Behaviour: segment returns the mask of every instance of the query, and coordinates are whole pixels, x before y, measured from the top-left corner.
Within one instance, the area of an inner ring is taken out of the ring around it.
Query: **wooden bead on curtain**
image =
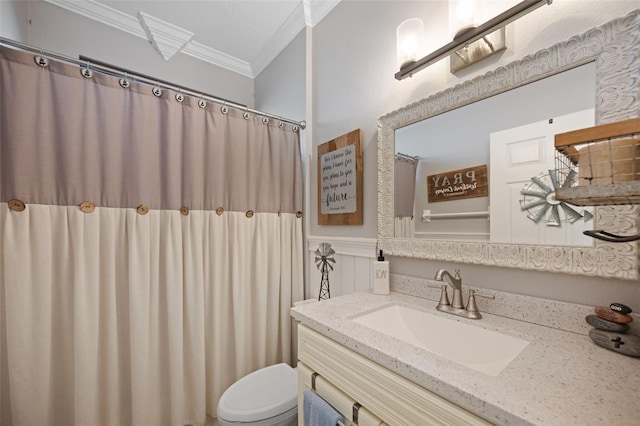
[[[180,209],[181,214],[184,216],[185,216],[189,215],[189,211],[188,207],[184,206],[183,205]]]
[[[81,203],[79,207],[80,207],[80,210],[85,213],[90,213],[94,211],[95,209],[95,205],[94,203],[89,201],[84,201],[86,202]]]
[[[302,211],[297,211],[296,214],[296,218],[301,218],[303,214]]]
[[[246,212],[246,217],[248,218],[252,218],[254,215],[254,211],[250,210]]]
[[[146,215],[149,211],[149,207],[145,204],[141,204],[141,205],[137,207],[137,213],[141,215]]]
[[[216,210],[216,214],[220,216],[221,215],[222,215],[224,211],[223,207],[218,207]]]
[[[25,203],[20,200],[14,199],[12,199],[8,201],[8,206],[10,210],[19,212],[25,210],[26,206],[25,207]]]

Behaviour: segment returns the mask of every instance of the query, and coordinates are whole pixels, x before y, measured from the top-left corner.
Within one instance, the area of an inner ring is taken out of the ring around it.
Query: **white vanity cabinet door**
[[[318,376],[315,381],[316,393],[328,403],[346,419],[352,419],[354,400],[320,376]],[[310,369],[303,363],[299,362],[297,366],[298,378],[298,421],[299,425],[303,425],[303,392],[308,389],[312,389],[312,375],[314,371]],[[383,422],[364,407],[360,407],[358,411],[358,426],[382,426]],[[343,424],[348,425],[352,424],[348,420]]]
[[[451,402],[400,376],[301,324],[298,327],[298,357],[300,361],[350,397],[365,407],[384,422],[390,425],[489,425],[490,423]]]

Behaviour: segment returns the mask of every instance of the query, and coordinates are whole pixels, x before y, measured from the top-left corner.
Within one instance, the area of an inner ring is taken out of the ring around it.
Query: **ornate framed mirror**
[[[612,243],[596,240],[590,247],[495,243],[479,241],[396,238],[394,232],[394,155],[396,129],[427,119],[591,62],[596,63],[595,124],[604,124],[640,116],[640,10],[634,12],[545,49],[380,117],[378,121],[378,246],[390,255],[455,262],[468,263],[633,280],[639,280],[638,243]],[[594,227],[618,234],[637,234],[640,207],[632,206],[603,206],[594,208]]]

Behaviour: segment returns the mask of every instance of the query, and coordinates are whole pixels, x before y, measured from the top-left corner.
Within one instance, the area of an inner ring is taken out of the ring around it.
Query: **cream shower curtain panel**
[[[0,47],[0,425],[167,425],[204,424],[206,412],[214,416],[217,400],[227,386],[250,371],[278,362],[292,362],[290,306],[302,297],[302,201],[299,135],[293,127],[208,104],[203,109],[193,97],[178,101],[173,91],[154,96],[150,87],[131,81],[122,88],[119,78],[94,72],[93,78],[82,77],[78,67],[50,60],[48,67],[37,66],[32,55]],[[78,207],[87,200],[96,205],[93,209]],[[22,211],[13,200],[21,200],[26,206]]]

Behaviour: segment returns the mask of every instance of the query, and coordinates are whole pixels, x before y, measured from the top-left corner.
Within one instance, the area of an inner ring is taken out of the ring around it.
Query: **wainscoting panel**
[[[342,295],[370,289],[371,262],[376,259],[376,238],[356,238],[309,236],[307,240],[308,251],[307,272],[307,281],[305,287],[305,299],[317,299],[319,293],[321,274],[315,263],[315,251],[322,242],[328,242],[336,252],[334,270],[329,272],[330,296],[335,297]]]

